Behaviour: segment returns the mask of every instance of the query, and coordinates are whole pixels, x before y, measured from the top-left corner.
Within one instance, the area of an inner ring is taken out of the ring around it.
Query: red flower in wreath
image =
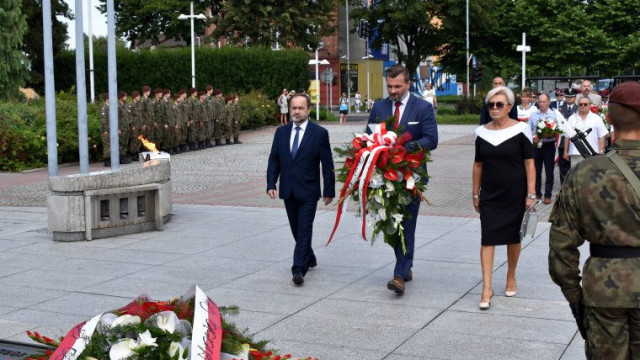
[[[404,158],[406,154],[406,148],[400,145],[395,145],[390,151],[389,149],[392,164],[397,164],[401,162]]]
[[[422,159],[422,154],[420,153],[414,153],[410,154],[407,154],[405,157],[407,164],[410,168],[416,168],[420,166]]]
[[[398,176],[396,170],[392,168],[388,168],[384,173],[384,177],[389,180],[392,181],[396,181],[398,180]]]
[[[596,113],[597,115],[598,111],[598,107],[594,105],[593,104],[590,108],[590,110],[592,113]]]
[[[359,150],[363,148],[365,144],[363,140],[359,137],[355,137],[352,142],[352,146],[357,150]]]

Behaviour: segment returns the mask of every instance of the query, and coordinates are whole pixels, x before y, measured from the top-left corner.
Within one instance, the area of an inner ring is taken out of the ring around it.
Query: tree
[[[0,0],[0,31],[3,35],[3,40],[0,44],[0,98],[3,99],[9,98],[17,93],[19,87],[23,85],[26,73],[26,66],[27,60],[21,51],[23,35],[26,31],[27,24],[24,16],[21,11],[21,0]]]
[[[41,94],[44,89],[44,54],[42,0],[22,0],[22,10],[29,25],[24,38],[22,50],[28,58],[30,63],[30,72],[27,84]],[[58,19],[64,17],[70,19],[74,19],[66,3],[61,0],[51,0],[52,24],[52,37],[53,53],[54,57],[62,50],[66,48],[65,44],[68,38],[67,33],[67,25]]]
[[[354,20],[365,19],[373,29],[374,37],[372,47],[380,47],[387,42],[393,50],[398,60],[411,70],[416,69],[420,63],[429,56],[442,54],[446,46],[451,39],[447,35],[452,34],[452,28],[456,30],[460,28],[464,29],[464,21],[460,22],[464,17],[464,0],[435,0],[431,1],[415,0],[384,0],[374,1],[374,5],[368,9],[361,6],[362,1],[352,0],[351,3],[357,7],[349,13]],[[481,10],[493,4],[495,0],[484,0],[481,5],[473,5]],[[476,18],[483,18],[479,14]]]
[[[282,0],[246,0],[242,1],[223,1],[219,16],[212,20],[216,27],[212,35],[217,38],[224,37],[232,43],[243,43],[248,42],[255,45],[269,46],[277,42],[283,47],[316,48],[323,36],[332,35],[335,31],[334,19],[337,6],[337,0],[312,0],[304,1]]]
[[[118,36],[130,41],[130,48],[134,49],[140,44],[150,39],[153,44],[158,44],[161,35],[170,38],[183,40],[190,44],[191,38],[190,21],[178,20],[179,14],[190,14],[190,2],[183,0],[114,0],[114,9],[116,16],[116,22],[115,31]],[[217,0],[194,0],[194,14],[205,13],[208,7],[217,8]],[[206,21],[194,20],[195,34],[204,34]],[[107,14],[106,0],[100,0],[99,9],[103,14]]]

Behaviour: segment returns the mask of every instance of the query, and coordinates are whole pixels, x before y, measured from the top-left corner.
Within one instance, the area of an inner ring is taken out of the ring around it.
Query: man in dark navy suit
[[[369,124],[374,124],[385,121],[390,116],[396,116],[396,124],[403,126],[405,131],[411,132],[412,140],[405,145],[409,152],[421,148],[428,150],[436,149],[438,141],[438,134],[433,105],[428,102],[411,94],[409,90],[411,84],[409,72],[404,66],[396,65],[386,70],[385,75],[389,97],[375,103],[370,113]],[[420,197],[415,197],[407,207],[412,216],[403,220],[402,225],[404,229],[404,239],[407,253],[403,253],[402,244],[398,241],[395,248],[396,264],[393,278],[386,286],[398,294],[404,293],[405,281],[410,281],[413,277],[412,272],[415,237],[415,231],[420,203]],[[370,126],[366,132],[371,133]],[[421,179],[426,183],[428,179]]]
[[[289,112],[292,122],[277,128],[269,157],[267,173],[267,195],[274,200],[278,195],[276,184],[280,178],[279,197],[284,200],[286,210],[293,236],[296,242],[292,269],[293,281],[296,285],[301,285],[304,281],[304,277],[308,269],[317,266],[317,261],[312,248],[312,229],[318,200],[321,196],[320,173],[320,163],[322,167],[322,176],[324,189],[322,193],[324,204],[329,205],[335,196],[335,181],[334,168],[328,132],[326,129],[309,121],[309,115],[311,108],[311,102],[308,96],[304,94],[296,94],[291,97],[289,105]]]

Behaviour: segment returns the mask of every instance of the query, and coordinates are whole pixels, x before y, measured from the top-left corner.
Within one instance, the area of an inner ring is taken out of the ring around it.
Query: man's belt
[[[640,258],[640,247],[620,246],[609,246],[590,243],[590,253],[592,257],[609,258]]]

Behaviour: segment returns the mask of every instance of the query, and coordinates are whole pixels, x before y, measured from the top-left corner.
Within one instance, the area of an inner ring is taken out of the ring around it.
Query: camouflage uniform
[[[156,115],[156,121],[158,121],[159,125],[162,129],[162,138],[161,142],[163,149],[168,150],[173,148],[178,145],[173,142],[174,138],[175,128],[174,129],[175,123],[172,108],[172,104],[167,100],[161,99],[158,104]]]
[[[214,127],[214,136],[216,145],[222,145],[221,140],[223,135],[223,131],[225,126],[225,107],[224,100],[216,97],[214,100],[214,112],[216,117]]]
[[[109,108],[108,103],[105,103],[101,109],[101,136],[103,147],[103,155],[105,166],[107,166],[110,162],[110,143],[109,126],[110,128],[109,119]]]
[[[206,127],[207,135],[207,144],[210,148],[211,144],[210,142],[214,135],[215,117],[215,108],[214,98],[211,96],[207,96],[206,101],[207,117],[208,115],[207,122],[207,129]]]
[[[235,145],[240,143],[239,138],[241,127],[242,117],[241,110],[239,104],[234,102],[232,105],[232,133]]]
[[[205,101],[207,100],[204,99],[200,100],[196,100],[194,110],[196,114],[195,118],[197,119],[195,130],[196,128],[196,139],[198,143],[198,148],[204,148],[207,137],[207,130],[206,125],[208,118],[207,107]]]
[[[186,102],[185,106],[186,106],[187,117],[188,121],[187,126],[187,137],[186,141],[188,142],[191,149],[195,149],[197,138],[197,130],[199,114],[198,115],[197,106],[198,102],[197,98],[190,97]]]
[[[130,115],[130,110],[126,103],[122,102],[119,102],[118,111],[118,128],[120,132],[119,137],[119,146],[120,158],[123,159],[127,158],[128,152],[128,148],[130,136],[130,126],[131,122]],[[130,162],[125,160],[120,162],[126,163]]]
[[[141,104],[140,101],[134,101],[129,104],[130,124],[130,129],[131,129],[129,141],[129,149],[132,156],[132,160],[137,161],[137,155],[141,150],[141,142],[138,138],[142,124]]]
[[[155,131],[157,130],[153,128],[154,116],[154,105],[149,97],[142,96],[140,102],[141,122],[141,126],[140,133],[148,140],[157,144],[159,139]]]
[[[635,194],[629,183],[609,159],[604,156],[596,156],[584,160],[570,171],[549,219],[552,224],[550,235],[549,272],[554,282],[560,286],[563,294],[570,303],[583,303],[586,307],[584,324],[587,330],[586,352],[589,359],[640,359],[640,258],[615,258],[589,257],[584,265],[581,284],[578,247],[586,240],[593,244],[611,247],[640,247],[640,195]],[[633,171],[636,176],[640,176],[640,141],[619,140],[614,149]]]

